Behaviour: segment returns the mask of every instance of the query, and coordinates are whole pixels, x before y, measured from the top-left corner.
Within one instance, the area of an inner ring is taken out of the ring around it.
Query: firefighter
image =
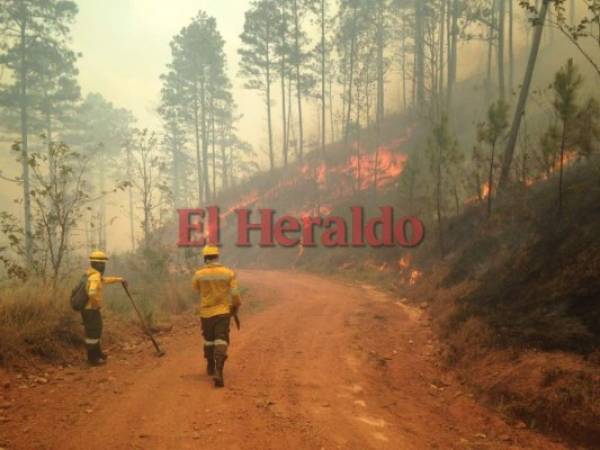
[[[204,356],[207,361],[207,374],[213,376],[215,387],[224,387],[223,369],[227,356],[229,341],[230,318],[236,316],[241,303],[237,280],[234,271],[219,263],[219,250],[217,246],[208,245],[203,248],[204,265],[195,274],[192,281],[193,289],[200,294],[200,301],[198,312],[201,318],[201,324],[204,343]]]
[[[103,296],[103,285],[110,284],[121,283],[126,286],[127,282],[124,278],[118,277],[105,277],[104,275],[106,264],[108,258],[104,252],[96,250],[89,255],[90,266],[87,270],[87,286],[88,302],[81,313],[85,332],[85,341],[87,352],[87,359],[89,364],[93,366],[99,365],[106,362],[107,356],[101,349],[101,339],[103,326],[101,312]]]

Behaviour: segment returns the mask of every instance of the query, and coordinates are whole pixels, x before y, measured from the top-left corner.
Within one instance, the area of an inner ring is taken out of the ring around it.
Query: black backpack
[[[72,309],[79,312],[83,310],[86,306],[88,302],[89,298],[87,290],[88,277],[87,274],[84,274],[76,286],[72,291],[70,298],[70,302]]]

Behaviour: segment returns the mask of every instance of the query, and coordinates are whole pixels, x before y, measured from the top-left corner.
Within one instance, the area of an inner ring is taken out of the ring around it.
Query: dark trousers
[[[229,342],[230,318],[229,313],[208,318],[202,318],[201,321],[202,332],[204,340],[204,354],[207,359],[217,358],[221,358],[225,359],[227,354],[227,349]]]
[[[103,326],[102,318],[100,310],[94,309],[84,309],[81,313],[85,334],[85,342],[89,360],[92,361],[100,359],[102,355],[100,344]]]

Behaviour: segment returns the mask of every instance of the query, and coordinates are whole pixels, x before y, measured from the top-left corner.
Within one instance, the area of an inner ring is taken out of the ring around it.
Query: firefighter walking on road
[[[192,283],[194,290],[200,294],[200,302],[198,311],[201,318],[202,332],[204,340],[204,356],[207,361],[207,374],[213,376],[215,387],[224,387],[223,369],[227,356],[229,341],[230,320],[232,316],[236,317],[241,302],[237,280],[234,271],[219,263],[219,247],[209,245],[203,248],[204,265],[195,273]]]
[[[101,311],[103,299],[103,285],[119,283],[126,285],[127,283],[125,279],[120,277],[105,277],[104,274],[108,258],[104,252],[97,250],[91,253],[89,257],[90,265],[86,272],[87,278],[87,288],[88,301],[85,307],[81,312],[85,333],[85,341],[87,352],[87,359],[89,364],[94,366],[102,364],[106,361],[107,355],[101,350],[101,341],[103,325]]]

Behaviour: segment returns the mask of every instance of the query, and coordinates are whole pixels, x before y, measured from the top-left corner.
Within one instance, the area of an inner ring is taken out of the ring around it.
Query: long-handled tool
[[[240,330],[240,322],[239,318],[237,314],[237,312],[236,312],[232,314],[232,316],[234,320],[237,330]]]
[[[161,350],[150,329],[143,317],[135,302],[128,289],[127,285],[124,282],[122,285],[136,312],[142,325],[144,331],[151,340],[157,352],[157,356],[161,357],[165,355],[165,351]]]

